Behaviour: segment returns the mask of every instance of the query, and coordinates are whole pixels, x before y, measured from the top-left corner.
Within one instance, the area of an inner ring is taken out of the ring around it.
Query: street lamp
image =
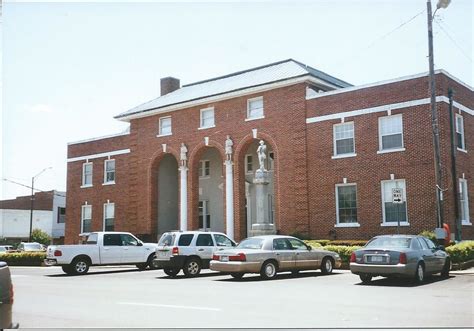
[[[29,242],[31,242],[32,238],[32,226],[33,220],[34,200],[35,200],[34,193],[34,182],[35,178],[39,176],[44,172],[49,169],[52,169],[52,167],[48,167],[46,168],[45,168],[40,172],[36,175],[32,177],[31,188],[31,196],[30,215],[30,219],[29,238]]]
[[[437,228],[443,228],[443,212],[442,199],[443,201],[441,183],[442,178],[441,167],[440,147],[439,136],[439,127],[438,114],[436,106],[436,92],[434,72],[433,40],[433,34],[432,23],[434,15],[432,12],[431,0],[427,0],[428,30],[429,54],[429,77],[431,98],[430,99],[432,122],[432,128],[434,148],[434,154],[436,189],[437,222]],[[437,8],[435,12],[441,8],[447,8],[451,0],[439,0],[437,4]]]

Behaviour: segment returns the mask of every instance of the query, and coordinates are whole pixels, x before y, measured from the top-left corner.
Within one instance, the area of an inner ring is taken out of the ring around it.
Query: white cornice
[[[418,78],[428,76],[429,72],[420,73],[408,76],[401,77],[393,79],[387,80],[361,85],[351,87],[341,88],[336,90],[325,92],[320,93],[316,95],[307,97],[306,100],[309,100],[329,96],[337,94],[350,92],[362,89],[367,88],[399,82]],[[443,74],[465,87],[471,91],[474,91],[473,87],[472,87],[450,74],[446,70],[440,69],[435,71],[435,74]]]
[[[130,153],[130,149],[121,149],[123,150],[118,150],[100,153],[96,154],[92,154],[88,155],[75,157],[67,159],[67,162],[71,162],[87,160],[105,157],[118,155]]]
[[[128,122],[131,120],[151,116],[162,113],[169,112],[210,103],[247,95],[258,93],[299,83],[310,82],[331,88],[339,88],[320,79],[305,74],[304,76],[273,83],[267,84],[260,86],[252,87],[237,91],[225,93],[220,95],[207,97],[174,105],[167,106],[160,108],[147,110],[126,116],[116,117],[119,120]]]
[[[357,116],[379,112],[385,112],[391,110],[411,107],[428,104],[430,103],[430,98],[423,98],[425,99],[420,99],[397,103],[382,105],[374,107],[359,109],[350,111],[307,118],[306,121],[307,124],[321,122],[325,121]],[[453,106],[457,108],[466,113],[474,116],[474,110],[471,109],[457,102],[453,102]],[[442,102],[449,103],[449,99],[445,96],[440,96],[436,97],[436,102]]]
[[[78,141],[71,142],[67,143],[68,146],[71,145],[85,143],[99,140],[116,137],[121,136],[129,135],[131,133],[127,132],[122,132],[122,133],[107,135],[104,136],[91,138]]]

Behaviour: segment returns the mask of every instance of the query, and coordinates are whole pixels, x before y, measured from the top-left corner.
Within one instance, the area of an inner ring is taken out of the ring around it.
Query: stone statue
[[[230,137],[231,136],[227,135],[227,138],[225,142],[225,150],[226,158],[229,162],[231,160],[232,156],[232,152],[233,142]]]
[[[187,156],[188,149],[184,143],[181,143],[180,154],[181,165],[184,167],[186,166]]]
[[[260,145],[257,150],[257,153],[260,167],[259,168],[260,171],[266,171],[265,166],[266,154],[267,146],[266,146],[264,141],[262,140],[261,139],[259,143]]]

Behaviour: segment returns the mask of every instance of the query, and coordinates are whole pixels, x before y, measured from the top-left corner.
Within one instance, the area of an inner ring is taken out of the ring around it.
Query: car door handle
[[[102,248],[105,250],[109,250],[109,248],[107,247]]]
[[[281,253],[276,253],[276,256],[279,256],[280,254]]]
[[[221,251],[225,249],[224,248],[220,248],[217,250]]]
[[[198,249],[198,251],[204,251],[204,249]]]
[[[128,250],[128,247],[123,247],[124,250]]]

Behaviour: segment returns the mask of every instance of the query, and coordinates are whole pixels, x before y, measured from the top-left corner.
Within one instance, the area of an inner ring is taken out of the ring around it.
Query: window
[[[248,173],[252,173],[253,171],[253,156],[250,154],[249,154],[245,156],[245,171]]]
[[[470,225],[469,208],[468,192],[467,181],[466,179],[459,179],[459,190],[460,202],[461,216],[462,224],[469,225]]]
[[[402,116],[400,113],[399,115],[395,115],[383,117],[379,117],[379,147],[380,151],[391,150],[399,150],[403,148],[403,129]]]
[[[206,160],[201,160],[199,163],[199,177],[202,178],[208,178],[210,175],[210,161]]]
[[[424,238],[418,238],[420,245],[421,243],[421,248],[424,249],[428,249],[428,246],[425,240],[422,239]]]
[[[464,127],[463,118],[461,115],[457,114],[456,115],[456,126],[456,138],[457,148],[464,150],[466,149],[465,143],[464,132]]]
[[[199,201],[199,228],[205,230],[210,228],[211,217],[210,214],[209,205],[209,201],[207,200],[203,200]]]
[[[90,232],[92,231],[91,223],[92,219],[92,206],[90,205],[83,205],[82,207],[81,220],[81,233]]]
[[[422,249],[420,244],[418,240],[416,238],[412,240],[411,247],[414,250],[420,250]]]
[[[93,163],[84,163],[83,165],[82,184],[83,187],[90,186],[92,186],[93,165]]]
[[[103,239],[103,245],[106,246],[122,246],[122,242],[121,235],[119,234],[104,234]]]
[[[293,249],[298,250],[308,250],[308,247],[301,241],[297,239],[288,239]]]
[[[193,234],[182,234],[179,239],[178,242],[178,246],[189,246],[191,243],[194,236]]]
[[[336,184],[336,201],[337,223],[339,225],[358,225],[357,212],[357,203],[356,184]]]
[[[208,128],[213,127],[215,126],[214,117],[214,109],[212,106],[211,108],[201,109],[200,114],[200,128]]]
[[[405,180],[401,179],[397,180],[382,181],[382,198],[383,220],[383,225],[392,225],[396,226],[399,218],[401,225],[408,225],[407,213],[406,200],[406,193]],[[402,189],[403,195],[403,203],[392,203],[392,189],[397,188]]]
[[[247,119],[254,119],[263,118],[264,116],[263,101],[263,97],[257,97],[259,98],[249,99],[247,102]]]
[[[159,136],[163,136],[170,135],[172,134],[171,128],[172,129],[171,125],[172,125],[170,116],[166,117],[163,117],[159,119]]]
[[[214,234],[214,238],[218,247],[233,247],[234,245],[234,244],[230,239],[223,235],[218,234]]]
[[[104,183],[108,183],[112,184],[115,183],[115,160],[105,160],[104,165]]]
[[[196,246],[214,246],[213,239],[212,241],[212,236],[209,234],[199,234],[196,242]]]
[[[267,163],[267,167],[268,171],[273,171],[274,169],[274,153],[275,152],[271,151],[268,154]]]
[[[92,244],[90,245],[95,244],[93,245],[97,244],[98,238],[98,234],[96,233],[91,233],[87,238],[86,242],[84,243],[87,244]]]
[[[348,123],[344,123],[333,125],[334,145],[334,156],[351,154],[355,154],[354,133],[354,125],[353,121]]]
[[[277,239],[274,239],[273,242],[273,250],[290,250],[292,249],[290,244],[287,239],[281,238]]]
[[[104,206],[104,223],[103,225],[104,231],[114,231],[114,222],[115,204],[113,203],[105,203]]]
[[[134,237],[130,235],[126,234],[120,234],[121,240],[122,242],[122,246],[138,246],[138,240]]]
[[[65,223],[66,208],[64,207],[58,207],[58,212],[57,223]]]
[[[428,248],[432,250],[436,248],[436,246],[430,239],[426,238],[421,238],[424,240],[425,240],[428,246]]]

